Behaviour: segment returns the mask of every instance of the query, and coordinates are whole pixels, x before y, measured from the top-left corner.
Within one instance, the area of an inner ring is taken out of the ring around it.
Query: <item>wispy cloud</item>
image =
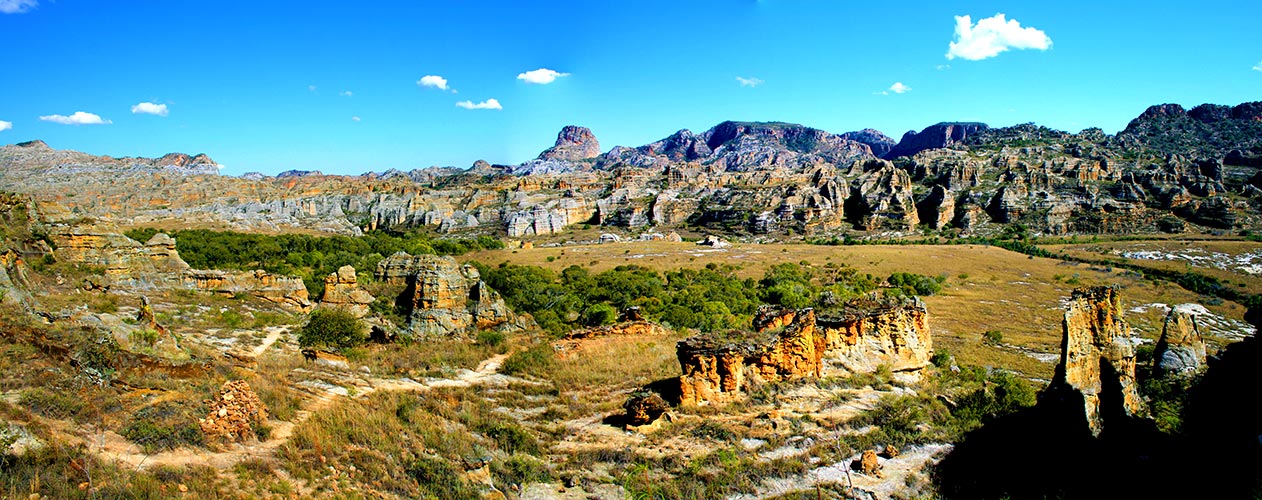
[[[974,25],[969,15],[955,16],[956,23],[954,40],[950,43],[946,58],[951,59],[960,58],[968,60],[980,60],[989,58],[1011,49],[1029,49],[1046,50],[1052,46],[1052,40],[1044,32],[1032,27],[1021,27],[1019,21],[1006,19],[1005,14],[999,13],[992,17],[981,19]]]
[[[454,89],[449,88],[447,79],[441,76],[435,75],[425,75],[416,82],[418,86],[434,88],[445,91],[450,91],[454,93]]]
[[[515,78],[534,84],[549,84],[561,77],[569,76],[571,74],[544,68],[534,70],[521,73]]]
[[[0,13],[9,14],[23,13],[38,7],[38,0],[0,0]]]
[[[0,131],[3,131],[12,129],[12,122],[0,120]]]
[[[94,125],[111,124],[112,121],[103,119],[98,115],[81,111],[78,111],[69,116],[55,114],[38,117],[40,120],[55,123],[67,125]]]
[[[150,102],[141,102],[131,107],[132,114],[147,114],[165,117],[170,113],[166,104],[158,104]]]
[[[747,77],[736,76],[738,77],[734,77],[741,87],[756,87],[764,83],[764,80],[754,77],[745,78]]]
[[[344,91],[339,92],[339,95],[345,97],[351,97],[353,96],[353,92],[348,90]]]
[[[886,89],[878,92],[874,92],[874,94],[879,95],[902,94],[912,91],[911,87],[906,85],[901,82],[895,82]]]
[[[1262,72],[1262,62],[1259,62],[1252,67],[1252,70]]]
[[[317,90],[317,86],[315,85],[308,85],[307,89],[308,87],[309,92],[315,93]]]
[[[456,106],[466,109],[473,110],[482,109],[499,110],[503,109],[501,105],[497,99],[491,98],[479,103],[475,103],[469,100],[457,102]]]
[[[940,64],[935,66],[935,70],[936,69],[940,71],[943,71],[951,69],[951,65],[947,64]]]
[[[358,116],[353,116],[352,115],[351,120],[355,122],[360,122],[361,120],[362,119]]]

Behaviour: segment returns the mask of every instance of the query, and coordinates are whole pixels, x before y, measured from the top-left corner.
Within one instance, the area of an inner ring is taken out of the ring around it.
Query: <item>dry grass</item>
[[[1056,253],[1062,253],[1077,258],[1100,260],[1105,259],[1148,268],[1173,271],[1182,271],[1193,270],[1204,275],[1216,278],[1249,293],[1262,293],[1262,274],[1251,274],[1234,270],[1219,269],[1208,265],[1193,265],[1181,260],[1158,260],[1126,258],[1120,255],[1124,252],[1139,251],[1157,251],[1176,254],[1183,253],[1208,257],[1212,254],[1222,254],[1233,258],[1245,254],[1262,252],[1262,243],[1246,241],[1208,241],[1161,240],[1157,241],[1129,241],[1052,245],[1042,245],[1046,250]]]
[[[976,245],[852,246],[827,246],[792,244],[735,244],[729,249],[717,250],[689,243],[637,242],[627,243],[510,250],[484,251],[466,255],[461,258],[496,265],[503,262],[541,266],[557,270],[576,264],[597,272],[632,263],[659,270],[702,267],[709,263],[741,264],[740,277],[761,277],[768,267],[782,262],[843,263],[882,277],[899,271],[949,277],[941,294],[925,298],[934,330],[935,347],[951,350],[960,362],[1012,369],[1032,377],[1049,378],[1055,363],[1039,361],[1011,347],[984,345],[981,334],[989,330],[1001,330],[1006,344],[1043,353],[1059,352],[1062,310],[1060,301],[1078,286],[1121,284],[1128,304],[1202,302],[1202,297],[1174,285],[1155,283],[1115,270],[1028,256],[993,247]],[[1163,315],[1152,309],[1128,316],[1140,335],[1151,339],[1158,336]],[[1245,309],[1234,303],[1226,302],[1208,309],[1229,319],[1240,319]]]

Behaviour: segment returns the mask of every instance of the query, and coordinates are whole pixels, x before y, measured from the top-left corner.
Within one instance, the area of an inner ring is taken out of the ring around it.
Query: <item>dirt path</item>
[[[265,329],[269,331],[268,336],[264,339],[262,343],[253,350],[252,353],[255,358],[259,357],[279,339],[281,335],[287,332],[289,328],[283,327],[269,327]]]
[[[331,390],[325,390],[306,403],[292,421],[271,421],[272,431],[269,440],[248,444],[236,444],[227,450],[215,452],[203,449],[182,448],[147,455],[141,447],[112,431],[97,432],[83,431],[80,435],[89,448],[104,458],[116,461],[138,469],[160,466],[178,466],[201,465],[222,469],[228,468],[243,460],[270,457],[293,436],[295,429],[316,412],[328,407],[343,396]],[[409,379],[371,379],[368,387],[356,387],[355,399],[377,391],[402,390],[421,391],[444,387],[466,387],[494,380],[498,377],[508,378],[497,373],[508,354],[500,354],[484,360],[475,370],[463,370],[452,379],[432,379],[420,382]],[[255,352],[259,355],[280,336],[279,332],[274,332]]]

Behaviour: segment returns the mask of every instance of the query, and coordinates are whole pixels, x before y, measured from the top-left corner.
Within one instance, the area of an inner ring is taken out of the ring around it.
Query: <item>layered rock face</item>
[[[103,267],[106,275],[118,280],[155,278],[164,275],[177,274],[189,270],[190,266],[179,257],[175,240],[165,234],[159,233],[143,244],[118,233],[117,229],[107,228],[63,227],[51,233],[52,238],[57,247],[56,253],[57,259]]]
[[[376,300],[368,291],[360,290],[355,268],[349,265],[342,267],[324,279],[325,286],[323,294],[320,300],[322,304],[345,308],[358,317],[365,317],[369,312],[369,305]]]
[[[703,335],[683,340],[677,344],[677,354],[683,373],[680,379],[682,402],[694,404],[729,400],[740,395],[749,385],[821,375],[825,372],[869,373],[884,365],[895,371],[918,370],[928,365],[932,350],[932,340],[925,307],[918,299],[872,299],[854,300],[837,311],[819,317],[813,309],[791,310],[761,308],[754,321],[755,332],[733,332]]]
[[[292,307],[301,311],[308,311],[312,306],[308,292],[301,278],[273,274],[260,270],[239,272],[215,270],[188,270],[181,275],[182,283],[185,288],[215,293],[226,296],[241,294],[249,294],[274,303]]]
[[[1198,328],[1195,316],[1181,306],[1176,306],[1170,311],[1165,320],[1162,334],[1156,345],[1154,353],[1154,373],[1160,376],[1183,377],[1198,373],[1205,365],[1207,355],[1205,342]]]
[[[1083,413],[1091,433],[1098,436],[1104,427],[1106,415],[1123,415],[1127,417],[1139,417],[1147,415],[1147,409],[1139,394],[1135,376],[1135,337],[1128,323],[1124,320],[1119,288],[1114,285],[1074,290],[1063,320],[1062,356],[1048,390],[1051,394],[1068,392],[1080,396],[1084,406]]]
[[[380,262],[376,274],[378,280],[397,284],[400,276],[404,276],[408,287],[404,294],[410,307],[407,326],[414,336],[438,338],[463,337],[481,330],[519,331],[530,327],[534,321],[519,316],[512,312],[497,293],[481,280],[477,269],[470,265],[460,265],[454,258],[429,255],[412,256],[400,251]]]

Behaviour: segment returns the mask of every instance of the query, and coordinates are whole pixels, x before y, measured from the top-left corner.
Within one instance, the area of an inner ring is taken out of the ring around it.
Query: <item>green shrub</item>
[[[84,409],[85,405],[83,400],[77,396],[58,391],[53,391],[43,388],[33,388],[22,392],[20,399],[21,404],[35,413],[48,417],[59,419],[71,418],[80,414]]]
[[[505,340],[505,335],[501,332],[493,330],[480,330],[475,337],[478,344],[493,347],[499,347]]]
[[[583,315],[583,323],[587,326],[594,327],[615,324],[619,313],[611,306],[607,304],[599,303],[593,305],[586,310]]]
[[[1001,331],[997,330],[988,330],[982,334],[984,341],[994,344],[999,344],[1003,342],[1003,335]]]
[[[938,368],[947,368],[953,363],[953,356],[947,350],[938,350],[931,356],[931,363]]]
[[[344,349],[363,345],[366,341],[366,328],[362,321],[346,310],[337,308],[320,308],[313,311],[310,315],[307,323],[298,332],[299,343],[304,347],[317,347],[337,349]]]
[[[524,453],[537,456],[540,452],[539,442],[530,433],[520,426],[512,423],[504,422],[494,422],[481,425],[476,429],[481,433],[492,439],[501,450],[509,454]]]
[[[510,490],[512,485],[521,485],[538,482],[547,482],[552,478],[548,466],[539,460],[529,456],[519,454],[515,454],[504,460],[497,460],[491,464],[491,472],[502,484],[501,490]]]
[[[452,465],[441,459],[420,457],[407,466],[406,471],[408,475],[418,483],[423,491],[428,494],[421,497],[433,497],[443,500],[462,500],[481,497],[478,491],[466,482]]]
[[[525,350],[516,352],[509,356],[504,362],[501,368],[501,372],[510,375],[529,373],[534,374],[539,374],[553,363],[553,350],[550,344],[542,343]]]

